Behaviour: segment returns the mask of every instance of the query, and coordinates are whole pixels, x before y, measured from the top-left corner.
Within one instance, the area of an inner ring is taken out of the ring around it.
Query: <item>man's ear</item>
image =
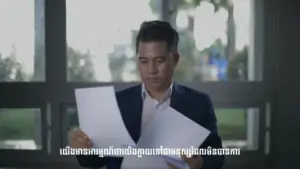
[[[173,54],[175,65],[179,64],[178,63],[180,58],[180,55],[177,51],[175,54],[174,52],[174,56]]]

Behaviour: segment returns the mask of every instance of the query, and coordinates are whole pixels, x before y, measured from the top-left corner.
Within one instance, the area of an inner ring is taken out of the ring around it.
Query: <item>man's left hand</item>
[[[189,168],[190,169],[202,169],[203,164],[203,160],[201,156],[194,156],[190,158],[189,158],[184,155],[181,156],[184,161],[188,164]],[[170,168],[171,169],[179,169],[179,168],[169,163],[168,164]]]

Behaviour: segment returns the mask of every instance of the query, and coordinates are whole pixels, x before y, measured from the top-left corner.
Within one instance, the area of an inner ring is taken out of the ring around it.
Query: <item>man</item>
[[[172,107],[187,117],[211,131],[210,135],[202,145],[201,148],[206,148],[209,146],[213,148],[222,148],[222,143],[217,131],[216,119],[212,104],[208,95],[178,84],[172,81],[175,68],[179,60],[179,55],[177,49],[179,38],[178,34],[169,23],[161,21],[149,21],[142,24],[136,39],[137,66],[142,80],[142,84],[117,92],[116,95],[120,110],[127,129],[134,141],[137,142],[141,134],[154,115],[169,106]],[[190,169],[218,169],[222,168],[224,156],[198,156],[190,158],[182,157],[186,162]],[[100,158],[96,156],[77,156],[79,164],[86,167],[90,167],[99,168],[106,165],[108,169],[120,169],[122,162],[122,158],[111,157],[105,158]],[[71,147],[76,148],[90,148],[91,144],[87,136],[82,131],[78,130],[71,133]],[[175,166],[169,165],[171,169],[177,169]]]

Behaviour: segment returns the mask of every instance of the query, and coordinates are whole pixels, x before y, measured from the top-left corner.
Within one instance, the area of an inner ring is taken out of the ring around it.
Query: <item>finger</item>
[[[198,155],[191,155],[193,156],[189,158],[196,159],[196,160],[201,156]]]
[[[75,140],[79,140],[77,139],[82,137],[82,135],[79,129],[74,129],[71,134],[71,137]]]
[[[91,148],[92,146],[92,142],[84,140],[85,139],[76,138],[76,141],[75,139],[72,145],[73,148]]]
[[[89,138],[82,130],[78,129],[76,131],[78,137],[82,138],[88,141],[89,140],[91,140]]]
[[[83,131],[78,128],[75,130],[75,131],[77,135],[82,137],[86,135]]]
[[[92,144],[92,142],[90,141],[84,141],[83,143],[85,148],[91,148]]]
[[[181,158],[185,161],[187,162],[190,161],[194,161],[195,157],[194,156],[190,157],[187,157],[184,153],[182,156],[181,154]]]
[[[185,161],[187,162],[189,160],[187,156],[184,154],[180,156],[182,157],[181,158]]]
[[[74,138],[79,142],[83,144],[91,144],[91,140],[86,136],[83,137],[81,136]]]
[[[188,158],[186,155],[182,155],[181,157],[189,166],[193,166],[196,162],[197,164],[197,158],[191,157],[192,158]]]
[[[73,130],[74,134],[73,132],[71,139],[74,140],[74,144],[78,146],[75,147],[81,147],[90,148],[92,146],[92,142],[91,141],[88,137],[83,131],[78,128]]]

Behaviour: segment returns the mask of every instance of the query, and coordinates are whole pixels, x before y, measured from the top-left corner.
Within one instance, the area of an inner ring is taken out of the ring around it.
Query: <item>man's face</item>
[[[138,61],[137,63],[140,75],[143,82],[146,86],[152,89],[161,89],[167,86],[173,76],[174,70],[177,64],[179,58],[179,54],[173,54],[169,52],[167,46],[166,42],[161,41],[163,42],[140,42],[138,47],[138,51],[137,58],[138,56]]]

